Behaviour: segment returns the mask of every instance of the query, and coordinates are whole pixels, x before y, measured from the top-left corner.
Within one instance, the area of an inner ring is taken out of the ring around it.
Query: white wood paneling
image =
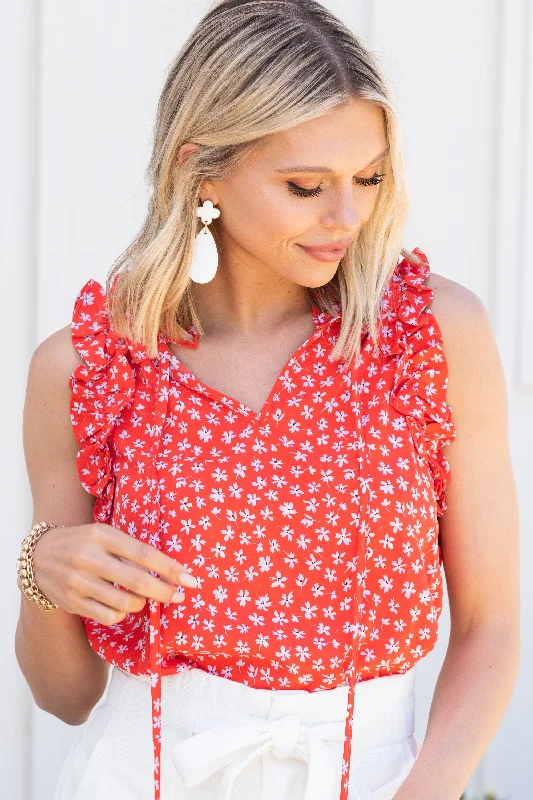
[[[0,2],[0,94],[2,105],[2,121],[0,125],[1,191],[0,251],[2,288],[0,292],[0,311],[2,342],[2,388],[1,401],[2,425],[1,468],[2,556],[0,560],[0,579],[4,625],[0,648],[2,725],[0,729],[0,755],[1,795],[12,800],[27,800],[31,786],[32,738],[32,698],[14,655],[14,641],[21,597],[16,582],[15,564],[20,550],[20,543],[31,523],[31,504],[21,443],[22,414],[28,361],[35,341],[36,279],[36,245],[35,236],[37,209],[36,165],[38,157],[37,75],[39,59],[39,27],[38,4],[30,0]]]
[[[523,145],[521,162],[524,176],[523,187],[523,200],[521,210],[521,225],[522,243],[520,265],[520,298],[519,331],[520,341],[518,357],[519,376],[521,385],[533,390],[533,57],[532,53],[533,41],[533,8],[531,2],[523,1],[522,6],[523,26],[520,47],[523,58],[523,77],[520,83],[522,90],[523,134],[522,141]],[[510,7],[506,4],[506,13],[510,13]]]
[[[518,361],[520,334],[520,266],[523,243],[523,164],[524,144],[523,73],[525,52],[524,27],[526,2],[518,2],[512,6],[503,3],[500,12],[500,66],[497,90],[499,102],[499,113],[497,117],[498,143],[494,182],[496,199],[494,227],[498,235],[495,252],[497,268],[495,279],[496,306],[494,324],[508,380],[513,387],[518,381]]]

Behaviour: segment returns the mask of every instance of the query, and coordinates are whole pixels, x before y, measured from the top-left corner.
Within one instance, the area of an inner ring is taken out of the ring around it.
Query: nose
[[[288,715],[280,719],[271,721],[269,725],[270,734],[274,744],[272,755],[281,760],[287,759],[291,756],[295,749],[299,739],[301,730],[301,723],[299,718],[294,715]]]
[[[361,206],[361,199],[354,201],[353,188],[349,190],[339,190],[334,196],[328,209],[327,218],[329,223],[326,227],[333,229],[337,232],[337,237],[341,237],[341,230],[343,234],[342,238],[354,238],[362,223],[367,211],[364,200]]]

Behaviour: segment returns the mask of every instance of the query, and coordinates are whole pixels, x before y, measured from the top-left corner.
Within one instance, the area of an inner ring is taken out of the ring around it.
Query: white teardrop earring
[[[196,236],[193,256],[190,274],[190,279],[197,283],[204,284],[212,280],[216,273],[218,265],[218,253],[215,241],[211,232],[207,226],[211,223],[213,219],[220,217],[220,210],[214,207],[211,200],[206,200],[197,210],[197,216],[201,218],[204,226],[200,232]]]

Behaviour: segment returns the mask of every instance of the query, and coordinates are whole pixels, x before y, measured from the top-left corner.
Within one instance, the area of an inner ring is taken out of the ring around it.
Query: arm
[[[93,521],[94,498],[82,488],[77,472],[76,457],[78,447],[70,422],[70,392],[68,381],[71,374],[82,361],[72,344],[70,325],[52,334],[37,347],[30,362],[23,419],[23,443],[33,502],[32,523],[43,520],[66,526],[87,524]],[[105,691],[110,665],[99,657],[89,645],[81,618],[60,608],[45,612],[21,592],[21,603],[15,641],[16,658],[38,707],[73,725],[82,724]]]
[[[427,282],[435,291],[431,309],[441,329],[449,374],[447,401],[452,408],[457,437],[444,451],[451,468],[451,479],[446,489],[447,509],[440,518],[440,539],[450,607],[451,631],[447,652],[435,689],[424,743],[408,777],[395,796],[395,800],[458,800],[498,728],[512,694],[518,671],[520,654],[519,611],[519,537],[518,506],[508,441],[508,412],[504,373],[487,312],[477,296],[461,285],[433,274]]]

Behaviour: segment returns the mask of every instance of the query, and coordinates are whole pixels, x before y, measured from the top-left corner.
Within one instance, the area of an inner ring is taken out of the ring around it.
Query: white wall
[[[36,709],[14,656],[14,634],[20,605],[14,569],[21,541],[31,523],[31,502],[22,449],[21,426],[27,368],[33,349],[42,339],[69,322],[75,294],[90,276],[103,283],[109,266],[129,242],[141,220],[146,199],[144,180],[152,122],[166,69],[183,40],[210,4],[201,0],[169,3],[143,0],[5,0],[0,6],[0,59],[4,116],[0,131],[3,189],[0,200],[5,227],[0,231],[3,289],[1,294],[4,388],[2,402],[4,444],[2,502],[6,557],[0,563],[7,629],[2,641],[2,709],[0,764],[4,794],[15,800],[50,800],[68,746],[81,732]],[[523,635],[522,665],[514,695],[499,729],[468,788],[469,798],[491,789],[511,800],[526,800],[532,795],[533,775],[530,764],[532,691],[529,675],[533,645],[529,611],[533,606],[533,588],[524,570],[533,556],[530,490],[533,467],[533,344],[533,147],[533,9],[529,0],[449,0],[445,3],[416,0],[340,0],[325,3],[354,28],[379,55],[393,85],[402,120],[412,195],[412,213],[405,242],[428,253],[433,271],[459,281],[479,294],[490,311],[508,379],[511,445],[521,507]],[[433,690],[447,645],[450,618],[446,609],[441,618],[441,638],[436,649],[419,665],[417,735],[423,738]]]

